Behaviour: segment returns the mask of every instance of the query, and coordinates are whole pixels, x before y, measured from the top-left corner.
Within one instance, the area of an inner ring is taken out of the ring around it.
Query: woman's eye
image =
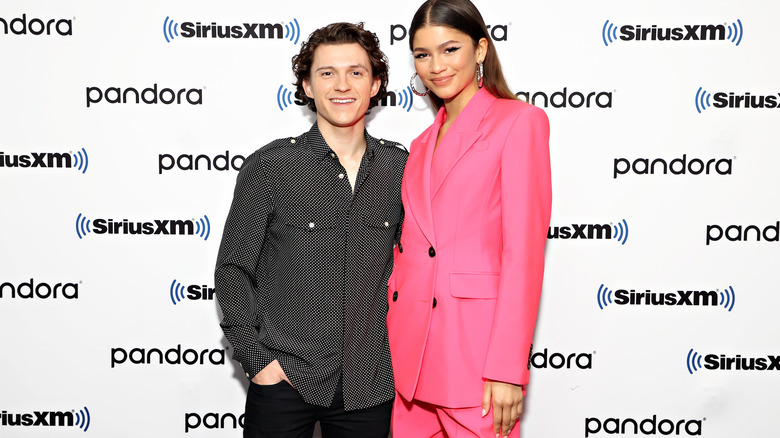
[[[454,46],[452,47],[447,47],[449,48],[445,49],[445,53],[452,53],[460,49],[460,47],[456,47]]]
[[[417,53],[419,54],[415,54],[414,57],[416,59],[421,59],[428,56],[424,53]]]

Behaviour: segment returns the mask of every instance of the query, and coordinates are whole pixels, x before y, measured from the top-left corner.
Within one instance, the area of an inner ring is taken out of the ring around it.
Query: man
[[[377,37],[359,24],[335,23],[314,31],[293,60],[298,97],[305,97],[318,119],[309,131],[299,136],[276,140],[255,152],[245,162],[238,176],[232,205],[226,224],[215,271],[216,294],[224,316],[221,325],[250,383],[245,410],[245,437],[281,438],[312,437],[315,421],[320,421],[323,437],[387,437],[394,390],[386,328],[387,283],[392,267],[392,248],[397,242],[403,214],[399,191],[407,153],[393,142],[373,138],[365,131],[365,114],[385,95],[388,75],[386,58],[379,48]]]

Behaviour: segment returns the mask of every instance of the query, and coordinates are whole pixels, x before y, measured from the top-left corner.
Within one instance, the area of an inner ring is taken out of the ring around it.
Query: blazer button
[[[434,296],[432,304],[432,308],[435,308],[437,305],[437,301],[435,297]]]
[[[431,245],[428,252],[430,257],[433,257],[437,254],[436,253],[433,247]]]
[[[398,291],[394,291],[392,298],[392,301],[397,301],[398,295]]]

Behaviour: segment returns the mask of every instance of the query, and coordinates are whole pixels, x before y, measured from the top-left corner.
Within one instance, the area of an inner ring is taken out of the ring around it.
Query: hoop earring
[[[478,84],[479,88],[482,88],[483,86],[484,71],[483,66],[483,62],[479,62],[478,73],[478,77],[477,75],[478,80]]]
[[[428,95],[430,91],[430,90],[426,89],[425,93],[421,93],[416,90],[414,84],[415,78],[419,75],[415,72],[411,78],[410,81],[410,87],[413,93],[419,96],[423,97]]]

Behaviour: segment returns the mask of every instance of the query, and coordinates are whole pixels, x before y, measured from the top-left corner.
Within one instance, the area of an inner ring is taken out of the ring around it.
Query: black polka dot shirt
[[[225,226],[215,272],[216,295],[223,314],[221,326],[233,349],[233,358],[241,364],[248,378],[253,377],[274,359],[278,360],[290,380],[307,403],[330,407],[339,379],[343,376],[344,409],[353,410],[375,406],[395,397],[386,327],[387,301],[387,283],[392,267],[392,247],[398,242],[403,214],[400,193],[402,174],[408,153],[395,143],[366,135],[367,148],[360,165],[353,192],[345,170],[322,136],[315,123],[310,131],[298,137],[275,140],[247,158],[238,175],[233,201]]]

